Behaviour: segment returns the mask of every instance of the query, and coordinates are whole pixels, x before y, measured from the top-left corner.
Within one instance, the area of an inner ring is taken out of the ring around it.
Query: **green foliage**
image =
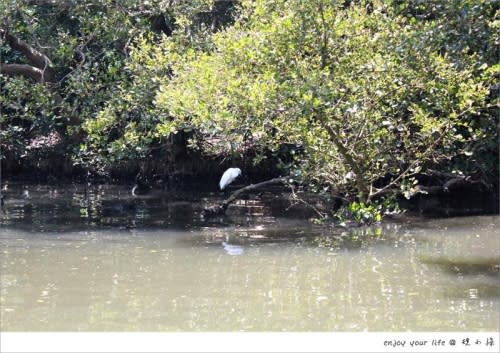
[[[165,75],[167,68],[166,57],[163,62],[150,60],[149,65],[142,68],[127,64],[130,60],[132,43],[143,43],[146,39],[152,46],[163,35],[177,30],[177,42],[184,42],[197,31],[190,28],[196,13],[213,5],[211,0],[183,1],[146,1],[130,0],[124,1],[96,0],[92,1],[20,1],[4,2],[0,3],[1,27],[50,59],[50,69],[54,72],[55,80],[44,85],[35,84],[19,76],[1,76],[3,114],[0,121],[2,149],[10,151],[10,158],[30,157],[33,151],[25,148],[33,136],[44,136],[56,132],[64,136],[66,145],[60,152],[73,159],[75,163],[91,167],[99,166],[101,171],[124,158],[142,158],[145,154],[142,149],[150,146],[154,142],[148,135],[150,120],[148,105],[154,94],[155,82],[148,81],[153,70],[159,75]],[[29,63],[27,57],[4,42],[0,42],[1,63]]]
[[[480,179],[498,184],[499,163],[498,138],[498,81],[499,73],[498,56],[499,30],[500,26],[498,5],[496,1],[486,0],[417,1],[412,0],[392,0],[390,8],[395,14],[403,17],[423,34],[428,45],[438,52],[443,54],[458,68],[469,72],[472,80],[477,81],[488,94],[482,105],[476,109],[476,114],[463,115],[452,128],[454,132],[454,141],[448,147],[453,157],[440,164],[440,169],[474,175]],[[472,83],[471,89],[466,92],[461,104],[468,104],[475,99],[476,92]]]
[[[169,135],[158,133],[156,126],[166,116],[154,108],[153,101],[160,82],[168,78],[171,72],[170,63],[174,58],[161,42],[165,37],[165,33],[157,35],[143,29],[135,35],[128,48],[128,58],[119,62],[122,66],[117,71],[122,75],[111,84],[112,90],[106,100],[101,105],[102,109],[96,111],[95,106],[92,112],[82,125],[86,138],[75,158],[76,162],[83,165],[99,166],[98,170],[103,173],[109,168],[124,160],[141,160],[150,156],[151,150],[163,142],[162,138]],[[176,43],[177,48],[187,49],[192,46],[204,46],[208,36],[206,27],[194,28],[193,19],[199,11],[208,9],[214,4],[208,0],[200,0],[192,2],[173,2],[168,10],[169,16],[175,17],[176,26],[173,30],[171,40]],[[160,2],[160,7],[164,5]]]
[[[482,79],[474,75],[473,69],[467,66],[460,68],[445,54],[439,52],[428,37],[427,28],[412,24],[402,17],[392,17],[380,10],[368,11],[364,6],[352,5],[346,8],[342,2],[316,0],[279,2],[251,1],[242,3],[241,19],[234,26],[211,36],[215,47],[208,50],[188,51],[171,62],[173,77],[161,83],[155,103],[158,109],[169,116],[158,128],[159,134],[190,126],[213,144],[219,141],[243,151],[251,147],[262,154],[268,150],[275,151],[283,144],[299,144],[305,152],[296,156],[294,163],[303,183],[326,185],[333,191],[364,202],[391,189],[397,189],[401,182],[425,168],[453,158],[457,152],[455,141],[467,122],[478,117],[488,92]]]
[[[239,0],[235,23],[215,20],[225,12],[215,0],[179,1],[123,1],[97,0],[93,1],[16,1],[0,3],[1,26],[50,58],[54,80],[40,85],[17,76],[0,76],[2,113],[0,120],[1,148],[13,157],[40,157],[40,151],[68,152],[74,163],[103,172],[125,160],[144,160],[176,134],[188,131],[192,137],[191,146],[208,155],[252,158],[255,165],[265,165],[272,158],[285,174],[311,191],[343,196],[351,204],[346,210],[356,222],[376,221],[386,211],[375,199],[396,192],[409,198],[420,190],[417,184],[430,168],[471,176],[477,180],[498,183],[498,62],[499,22],[495,0],[416,1],[412,0],[370,1],[291,0],[285,1]],[[27,58],[3,42],[0,48],[3,63],[24,63]]]
[[[373,223],[380,222],[384,216],[402,213],[394,196],[389,198],[378,199],[368,204],[354,201],[345,206],[343,206],[335,212],[335,218],[342,226],[353,222],[357,225],[369,225]]]
[[[32,155],[34,160],[39,158],[41,152],[45,152],[50,149],[61,148],[60,141],[60,137],[44,143],[40,143],[42,137],[50,135],[50,133],[60,130],[63,123],[61,118],[54,110],[54,99],[44,84],[33,84],[24,78],[0,76],[0,85],[2,88],[2,94],[0,97],[0,104],[2,111],[0,115],[0,158],[7,154],[13,156],[20,158],[24,158]],[[25,103],[30,101],[30,105]]]
[[[122,71],[124,55],[122,48],[129,36],[129,31],[139,22],[127,11],[132,9],[108,7],[112,2],[103,0],[90,2],[44,2],[18,1],[2,3],[2,27],[34,49],[40,51],[50,59],[50,68],[54,73],[54,80],[45,84],[35,84],[19,76],[11,77],[1,76],[4,103],[7,108],[19,105],[24,109],[4,109],[2,125],[10,128],[18,126],[17,135],[6,133],[3,140],[4,148],[9,149],[13,140],[27,140],[33,135],[45,137],[56,132],[64,136],[66,143],[77,143],[81,135],[79,124],[97,113],[96,109],[109,99],[115,82],[126,78]],[[19,52],[2,41],[2,63],[31,63]],[[19,149],[13,156],[23,155],[31,156],[31,151]],[[59,153],[68,154],[67,148],[63,148]],[[70,150],[76,146],[69,145]]]

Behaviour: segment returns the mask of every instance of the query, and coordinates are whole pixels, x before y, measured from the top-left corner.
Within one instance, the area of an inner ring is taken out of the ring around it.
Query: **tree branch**
[[[0,64],[0,73],[12,76],[16,75],[20,75],[33,80],[36,82],[44,82],[43,78],[44,74],[42,70],[36,67],[26,64]]]
[[[237,190],[234,192],[225,200],[219,205],[209,206],[211,207],[206,207],[203,211],[203,216],[215,216],[224,214],[230,204],[236,200],[241,194],[272,184],[285,183],[288,177],[278,177],[280,178],[275,178],[255,184],[252,184]]]
[[[363,193],[369,195],[369,191],[368,186],[365,180],[364,171],[360,167],[358,163],[351,154],[341,141],[334,129],[326,123],[322,124],[330,136],[330,139],[337,148],[342,157],[345,159],[350,168],[354,171],[355,175],[355,180],[357,185],[358,191]]]
[[[65,0],[31,0],[27,3],[32,6],[34,5],[37,6],[58,5],[64,5],[69,1]]]
[[[224,201],[223,200],[222,207],[226,210],[229,205],[229,204],[233,202],[238,198],[240,194],[253,190],[260,188],[267,185],[273,184],[282,183],[286,182],[287,178],[285,177],[278,177],[280,178],[275,178],[262,182],[256,184],[252,184],[237,190],[231,194],[229,198]]]
[[[321,31],[321,35],[322,43],[320,51],[321,59],[320,65],[320,69],[324,69],[327,63],[328,47],[327,25],[326,23],[323,5],[320,1],[319,5],[319,9],[318,9],[320,14],[322,27]]]
[[[317,215],[318,215],[319,219],[323,220],[327,218],[327,213],[321,211],[317,208],[308,202],[301,198],[296,194],[294,189],[293,186],[290,186],[291,190],[292,198],[296,203],[301,203],[313,210]],[[290,208],[294,205],[292,205],[288,208]]]
[[[355,174],[355,179],[358,190],[360,192],[367,195],[368,198],[370,193],[369,185],[367,185],[367,181],[365,179],[364,172],[357,161],[353,155],[342,142],[336,131],[329,125],[323,120],[316,117],[315,120],[319,122],[322,127],[326,130],[330,137],[331,142],[334,144],[342,157]],[[335,111],[340,105],[343,101],[347,93],[344,93],[337,101],[333,107],[331,111]],[[313,95],[317,95],[316,90]],[[320,115],[316,113],[318,116]]]
[[[11,48],[20,52],[25,55],[32,67],[32,69],[17,67],[12,68],[5,71],[6,74],[19,74],[34,79],[38,82],[52,82],[54,78],[54,73],[50,67],[51,63],[50,59],[45,55],[32,47],[4,29],[0,28],[0,36],[1,40],[8,44]],[[9,64],[13,66],[17,64]],[[35,72],[39,72],[36,75]]]

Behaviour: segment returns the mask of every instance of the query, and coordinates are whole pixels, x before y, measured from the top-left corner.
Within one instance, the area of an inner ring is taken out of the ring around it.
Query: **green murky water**
[[[28,186],[29,200],[22,197],[23,187],[11,185],[4,192],[6,197],[5,213],[0,216],[0,322],[2,331],[363,331],[498,331],[500,302],[500,218],[496,216],[439,219],[405,218],[368,229],[321,228],[313,226],[293,209],[286,211],[286,202],[264,194],[241,201],[230,208],[226,218],[203,220],[200,210],[205,206],[220,199],[222,195],[186,193],[174,195],[166,192],[135,198],[130,195],[130,188],[111,186],[94,187],[86,192],[79,184],[53,188],[46,186]]]

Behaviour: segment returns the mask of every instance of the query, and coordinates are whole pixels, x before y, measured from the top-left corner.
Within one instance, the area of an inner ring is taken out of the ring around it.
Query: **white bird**
[[[221,178],[219,185],[220,185],[220,189],[222,190],[231,183],[239,176],[241,175],[241,169],[239,168],[228,168],[224,173]]]

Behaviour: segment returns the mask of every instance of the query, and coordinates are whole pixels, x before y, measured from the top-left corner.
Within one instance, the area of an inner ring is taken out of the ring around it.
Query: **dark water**
[[[227,216],[208,220],[201,216],[201,208],[221,200],[222,194],[187,192],[180,194],[157,191],[138,197],[131,196],[129,187],[102,185],[86,191],[81,185],[31,185],[27,187],[29,198],[23,198],[24,186],[10,184],[3,192],[6,197],[5,213],[0,217],[0,320],[2,330],[65,331],[284,331],[454,331],[499,331],[500,287],[500,222],[498,216],[433,219],[406,217],[369,228],[351,229],[313,226],[298,208],[290,208],[286,198],[266,192],[231,205]]]

